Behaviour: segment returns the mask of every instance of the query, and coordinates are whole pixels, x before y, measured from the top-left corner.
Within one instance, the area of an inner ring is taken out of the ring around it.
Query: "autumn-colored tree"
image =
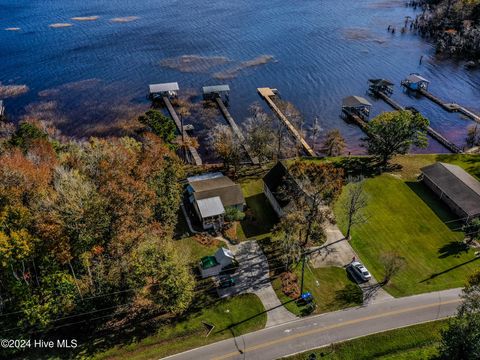
[[[338,129],[334,129],[327,133],[327,136],[323,146],[325,150],[324,150],[327,156],[337,156],[341,155],[345,148],[345,140]]]

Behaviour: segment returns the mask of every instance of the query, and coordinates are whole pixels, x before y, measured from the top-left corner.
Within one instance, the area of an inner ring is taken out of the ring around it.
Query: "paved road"
[[[170,360],[187,360],[210,359],[214,360],[237,359],[262,360],[277,359],[292,354],[331,344],[332,343],[387,330],[443,318],[453,315],[460,301],[459,297],[460,289],[454,289],[443,291],[389,300],[362,307],[309,317],[244,335],[235,339],[229,339],[169,357]]]

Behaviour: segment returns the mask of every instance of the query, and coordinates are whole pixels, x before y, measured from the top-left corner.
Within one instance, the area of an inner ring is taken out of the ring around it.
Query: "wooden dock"
[[[367,128],[367,122],[362,119],[361,117],[351,111],[345,110],[347,109],[342,109],[342,111],[345,115],[345,116],[356,124],[368,135]]]
[[[247,154],[251,161],[255,165],[259,165],[260,163],[258,158],[252,155],[250,148],[246,142],[245,138],[242,133],[242,132],[236,123],[226,107],[221,97],[217,96],[215,99],[216,103],[217,103],[222,114],[230,126],[233,132],[241,142]]]
[[[2,120],[4,118],[5,114],[5,108],[3,104],[3,100],[0,100],[0,120]]]
[[[308,144],[297,129],[293,125],[282,112],[274,102],[271,98],[275,96],[275,94],[271,88],[257,88],[257,91],[262,98],[264,99],[275,114],[284,124],[297,141],[302,145],[302,147],[308,156],[316,156],[314,151]]]
[[[189,136],[183,128],[180,120],[174,108],[173,107],[169,98],[166,94],[162,98],[162,99],[167,109],[175,123],[180,134],[183,135],[183,138],[188,141],[189,137]],[[198,152],[194,147],[190,146],[188,146],[188,150],[191,156],[192,161],[193,159],[193,164],[198,165],[202,165],[202,160]]]
[[[445,147],[454,153],[462,153],[463,151],[458,146],[451,142],[438,132],[429,126],[427,127],[427,133]],[[383,92],[376,92],[376,95],[383,100],[393,108],[396,110],[405,110],[405,108],[392,99]]]

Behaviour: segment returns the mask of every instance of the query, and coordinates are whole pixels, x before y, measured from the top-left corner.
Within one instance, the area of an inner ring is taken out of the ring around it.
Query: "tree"
[[[406,262],[405,258],[394,252],[383,253],[380,260],[383,265],[384,271],[384,277],[381,283],[383,285],[388,284],[395,275],[404,268]]]
[[[364,223],[367,219],[364,214],[362,210],[367,206],[367,198],[364,189],[364,185],[363,180],[359,181],[350,183],[347,189],[347,196],[345,201],[343,204],[343,210],[346,215],[347,221],[347,229],[346,238],[350,240],[351,234],[351,230],[354,225],[360,224]]]
[[[345,148],[346,144],[345,145],[345,140],[338,129],[334,129],[329,132],[323,146],[325,150],[326,155],[329,156],[337,156],[341,155]]]
[[[139,119],[140,122],[148,127],[153,133],[161,138],[170,148],[174,148],[174,144],[176,137],[175,133],[176,127],[172,119],[165,116],[158,110],[148,110],[145,114],[140,116]]]
[[[185,311],[191,303],[195,282],[191,273],[189,272],[185,257],[180,255],[171,242],[161,240],[155,237],[142,241],[132,255],[132,275],[130,279],[130,286],[137,288],[141,286],[142,288],[136,292],[136,296],[142,298],[147,302],[147,306],[154,306],[164,313],[181,313]]]
[[[232,165],[234,173],[236,175],[239,166],[242,159],[242,153],[243,155],[241,144],[239,140],[227,125],[216,125],[210,132],[208,138],[208,142],[212,150],[216,152],[224,162],[224,166],[228,169]]]
[[[478,126],[476,125],[468,127],[468,131],[466,141],[468,147],[472,147],[480,145],[480,130],[478,130]]]
[[[472,240],[478,239],[480,236],[480,218],[477,218],[470,221],[463,226],[463,230],[466,236]]]
[[[248,146],[252,155],[258,158],[261,163],[272,159],[275,151],[276,138],[273,125],[272,118],[267,115],[260,107],[254,104],[250,108],[251,116],[245,121],[244,125],[246,136],[246,143]]]
[[[439,348],[438,360],[448,360],[452,359],[467,360],[480,359],[480,271],[477,270],[469,279],[465,288],[464,288],[461,296],[463,301],[458,309],[457,314],[454,318],[450,320],[447,328],[441,331],[441,342]]]
[[[420,114],[405,110],[405,111],[386,112],[381,114],[368,122],[366,129],[368,136],[366,142],[368,153],[378,157],[382,165],[386,165],[391,158],[397,154],[406,154],[410,149],[412,145],[422,148],[427,147],[427,141],[426,130],[429,125],[429,121]]]
[[[31,122],[22,122],[16,131],[13,135],[10,140],[10,145],[21,148],[26,152],[34,140],[47,139],[48,135],[36,124]]]
[[[240,221],[244,219],[245,217],[245,213],[239,210],[238,208],[234,207],[227,207],[225,210],[225,218],[226,220],[231,222],[234,221]]]
[[[280,258],[287,271],[291,270],[293,265],[297,264],[301,260],[304,250],[303,241],[301,237],[301,232],[304,226],[304,219],[299,212],[294,212],[287,214],[281,218],[279,223],[273,228],[272,235],[273,239],[279,243],[280,254]]]

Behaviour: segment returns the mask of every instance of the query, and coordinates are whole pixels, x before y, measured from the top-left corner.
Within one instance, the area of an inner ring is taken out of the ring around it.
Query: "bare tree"
[[[351,230],[354,225],[365,223],[367,219],[363,211],[367,204],[367,197],[364,190],[364,185],[363,180],[359,181],[355,181],[350,184],[347,189],[347,199],[343,205],[343,209],[346,215],[347,221],[347,229],[346,238],[349,239],[351,238]]]
[[[246,121],[244,125],[246,136],[246,142],[253,156],[257,157],[261,163],[272,159],[275,153],[276,133],[274,132],[273,119],[267,115],[259,105],[253,104],[250,108],[251,116]]]
[[[324,143],[324,147],[326,155],[329,156],[337,156],[341,155],[345,148],[346,147],[345,140],[338,129],[335,129],[328,132],[327,137]]]
[[[395,252],[389,252],[382,255],[380,260],[383,265],[384,269],[384,277],[381,283],[383,285],[387,285],[396,274],[405,267],[406,262],[405,258],[401,256]]]
[[[243,152],[241,144],[238,138],[233,133],[227,125],[217,125],[209,132],[208,141],[210,148],[218,154],[224,160],[224,166],[228,169],[231,165],[233,168],[234,176],[236,176],[242,158]]]

